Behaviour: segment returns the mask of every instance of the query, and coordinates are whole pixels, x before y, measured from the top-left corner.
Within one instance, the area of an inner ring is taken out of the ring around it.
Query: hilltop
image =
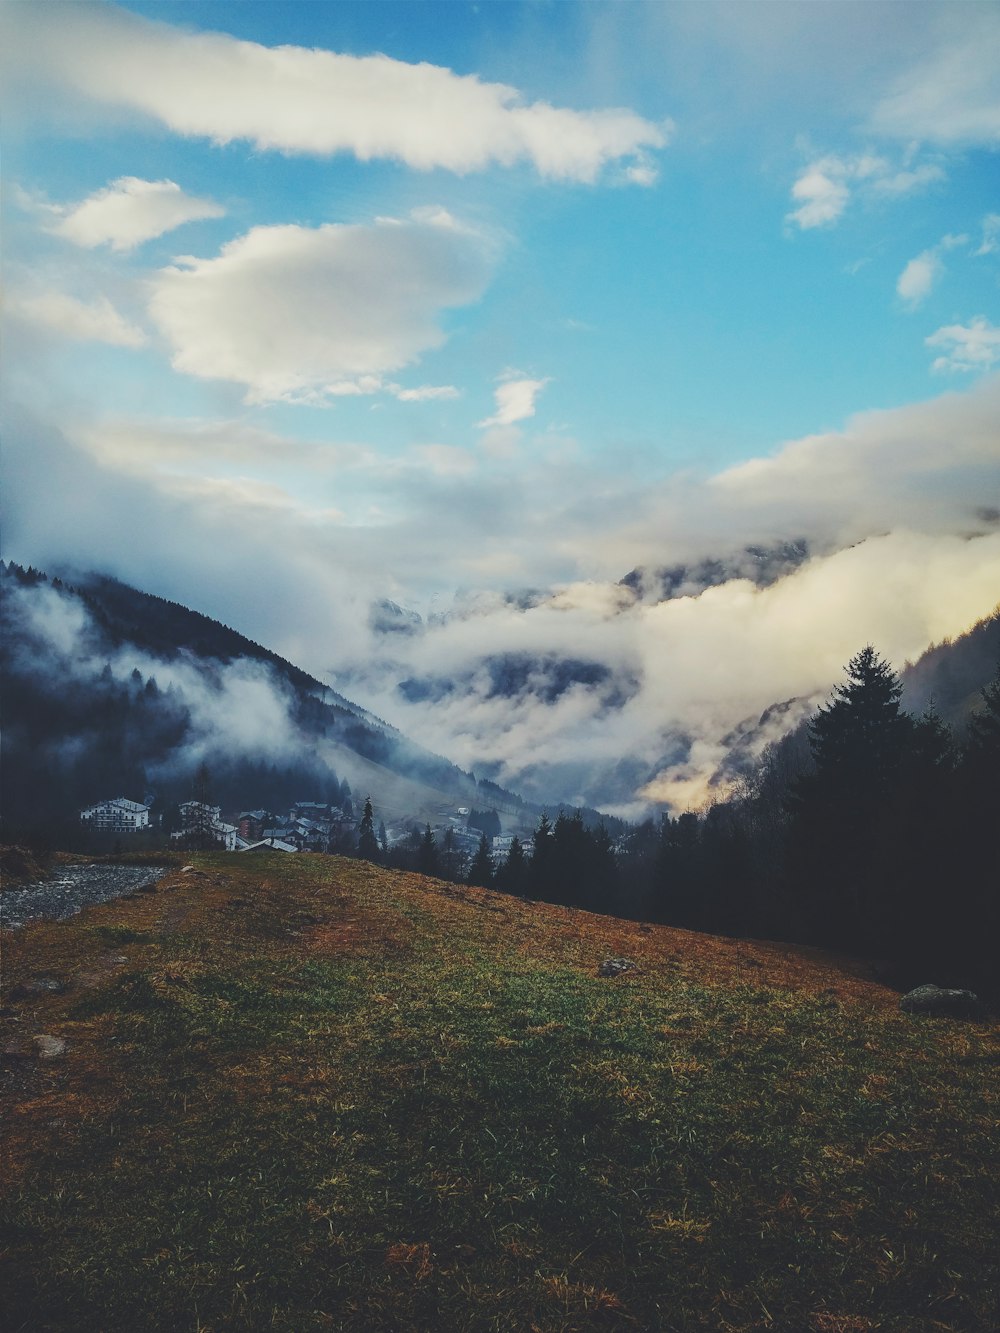
[[[14,1035],[3,1074],[8,1114],[8,1328],[82,1333],[174,1330],[597,1330],[980,1331],[996,1322],[997,1067],[1000,1037],[996,1027],[909,1018],[864,964],[813,949],[721,938],[530,902],[339,858],[209,855],[168,874],[156,891],[91,909],[66,924],[34,924],[6,938],[5,1004]],[[64,1039],[66,1052],[46,1060],[29,1044],[33,1033]],[[609,955],[636,964],[617,978],[597,975]],[[31,979],[57,981],[62,990],[31,990]]]

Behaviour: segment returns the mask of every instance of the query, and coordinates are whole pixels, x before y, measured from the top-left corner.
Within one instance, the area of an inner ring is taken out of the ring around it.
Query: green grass
[[[777,1330],[849,1333],[853,1330],[988,1330],[997,1326],[997,1031],[903,1018],[890,1003],[741,980],[686,963],[681,933],[653,933],[644,973],[610,981],[595,975],[611,926],[600,918],[514,904],[484,923],[483,897],[465,902],[426,892],[420,881],[314,857],[237,866],[223,857],[198,859],[228,881],[191,909],[181,931],[166,929],[164,901],[110,906],[104,936],[133,948],[128,966],[64,1000],[65,1029],[91,1054],[74,1087],[82,1099],[100,1067],[115,1091],[26,1148],[7,1205],[9,1330],[139,1331],[222,1330]],[[283,938],[282,921],[305,905],[320,922]],[[353,931],[348,948],[324,946],[323,929]],[[226,905],[235,885],[248,901],[240,911]]]

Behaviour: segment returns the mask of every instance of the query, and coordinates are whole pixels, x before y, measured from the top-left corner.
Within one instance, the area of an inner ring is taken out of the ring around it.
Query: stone
[[[603,977],[614,977],[629,971],[636,970],[637,964],[629,959],[612,957],[604,960],[598,967],[598,976]]]
[[[31,978],[14,987],[10,994],[10,998],[16,1000],[26,999],[32,996],[51,994],[63,994],[68,987],[65,982],[57,978],[43,976]]]
[[[985,1009],[978,997],[970,990],[941,988],[928,983],[913,989],[900,999],[900,1008],[908,1014],[953,1018],[978,1019],[986,1018]]]
[[[38,1056],[43,1059],[53,1059],[58,1058],[65,1054],[67,1046],[65,1039],[45,1034],[39,1034],[34,1037],[34,1044]]]

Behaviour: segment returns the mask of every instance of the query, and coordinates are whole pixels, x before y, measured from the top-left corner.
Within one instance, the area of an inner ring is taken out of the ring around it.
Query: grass
[[[334,858],[196,856],[200,876],[171,873],[157,894],[106,904],[66,923],[36,924],[6,939],[6,985],[37,974],[67,978],[68,991],[19,1002],[23,1030],[65,1036],[67,1056],[11,1071],[5,1233],[9,1330],[114,1333],[245,1330],[758,1330],[816,1333],[990,1329],[998,1326],[997,1027],[914,1019],[851,962],[806,950],[726,940],[531,904]],[[596,976],[607,955],[632,957],[640,969],[612,980]]]

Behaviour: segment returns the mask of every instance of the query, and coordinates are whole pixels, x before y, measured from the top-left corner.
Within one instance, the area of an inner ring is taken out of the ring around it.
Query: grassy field
[[[12,1044],[5,1061],[4,1278],[9,1333],[265,1330],[786,1330],[791,1333],[994,1329],[998,1327],[1000,1034],[996,1026],[913,1019],[856,965],[812,951],[720,939],[536,905],[331,857],[196,856],[196,874],[173,870],[157,891],[92,909],[67,923],[36,924],[4,939],[5,1022]],[[44,976],[66,981],[65,991],[8,998],[18,983]],[[65,1038],[65,1054],[44,1060],[29,1045],[36,1033]],[[597,965],[612,954],[635,960],[638,970],[608,980]]]

